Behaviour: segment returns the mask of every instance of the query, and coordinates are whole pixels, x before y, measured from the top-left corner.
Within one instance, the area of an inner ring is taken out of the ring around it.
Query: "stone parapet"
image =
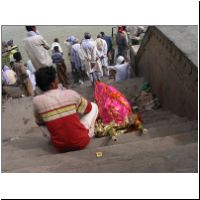
[[[131,51],[132,57],[134,57],[136,66],[135,70],[137,76],[143,76],[152,85],[153,93],[157,95],[161,101],[161,104],[165,107],[182,116],[186,116],[192,119],[198,119],[198,69],[193,61],[196,60],[195,56],[198,55],[195,48],[193,50],[192,46],[188,47],[191,52],[183,52],[188,49],[181,49],[177,47],[175,38],[174,41],[170,41],[170,36],[164,34],[159,28],[160,27],[150,26],[147,31],[144,37],[136,56],[134,56],[134,51]],[[184,34],[183,42],[190,43],[187,39]],[[173,30],[177,30],[182,26],[173,26]],[[180,41],[181,33],[176,37],[179,37],[179,43]],[[193,34],[197,34],[195,31]],[[168,35],[170,32],[168,30]],[[189,58],[193,58],[192,60]]]

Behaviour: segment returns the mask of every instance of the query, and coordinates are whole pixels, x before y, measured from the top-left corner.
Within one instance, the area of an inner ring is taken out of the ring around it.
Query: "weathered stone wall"
[[[144,38],[140,48],[136,56],[136,74],[139,76],[143,76],[145,80],[149,81],[153,89],[153,93],[157,95],[161,102],[162,106],[167,108],[180,115],[181,116],[186,116],[192,119],[198,119],[198,69],[196,65],[191,62],[185,54],[157,28],[153,26],[154,27],[149,27]]]

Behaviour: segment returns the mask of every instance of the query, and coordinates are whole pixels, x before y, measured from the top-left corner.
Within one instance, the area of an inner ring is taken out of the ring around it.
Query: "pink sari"
[[[106,124],[110,123],[114,121],[116,124],[121,125],[125,122],[125,121],[132,113],[131,107],[129,103],[123,94],[122,94],[117,90],[113,87],[102,82],[96,82],[94,94],[95,99],[99,109],[99,114],[101,119],[104,124]]]

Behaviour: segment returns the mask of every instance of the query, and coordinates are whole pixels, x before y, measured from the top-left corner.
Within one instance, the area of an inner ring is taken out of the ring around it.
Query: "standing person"
[[[101,71],[98,64],[97,63],[97,49],[95,41],[91,38],[91,34],[89,33],[85,33],[84,35],[84,39],[82,41],[81,46],[85,63],[86,71],[93,85],[94,85],[96,81],[100,81],[100,77]]]
[[[127,55],[128,53],[128,42],[123,30],[122,27],[118,27],[118,31],[116,37],[116,43],[118,52],[117,57],[119,56],[123,56],[127,61],[128,59]]]
[[[42,67],[47,66],[51,66],[52,64],[52,60],[48,52],[49,48],[50,49],[49,45],[39,33],[37,32],[36,27],[37,26],[26,26],[26,30],[28,31],[27,38],[26,37],[24,41],[25,43],[25,49],[28,55],[28,56],[36,69],[36,70]]]
[[[28,59],[26,64],[28,69],[29,69],[32,74],[33,74],[37,71],[36,70],[32,63],[30,59]]]
[[[130,79],[130,64],[127,62],[126,62],[124,57],[123,56],[119,56],[117,59],[117,64],[114,66],[109,66],[108,68],[115,71],[115,78],[114,78],[116,82],[117,82],[128,79],[129,77]]]
[[[14,65],[14,71],[15,71],[17,75],[23,90],[24,90],[26,95],[29,96],[34,96],[34,92],[32,86],[31,80],[29,78],[27,71],[26,71],[27,69],[23,63],[22,60],[21,54],[20,52],[16,52],[13,56],[15,60]]]
[[[30,59],[29,58],[25,64],[26,68],[27,66],[27,71],[29,78],[31,81],[34,94],[36,95],[40,92],[37,90],[36,91],[36,87],[35,74],[36,70],[32,63]]]
[[[36,122],[39,126],[46,126],[50,134],[50,139],[53,145],[59,152],[63,152],[71,150],[77,150],[85,148],[89,144],[90,138],[94,136],[94,126],[98,113],[98,108],[96,104],[89,101],[84,98],[79,94],[72,90],[62,89],[58,88],[58,82],[56,76],[56,70],[52,67],[46,67],[39,69],[36,73],[36,82],[39,87],[43,92],[43,94],[36,96],[33,100],[33,105]],[[79,113],[84,115],[80,120]]]
[[[64,60],[63,55],[60,51],[59,53],[59,47],[57,46],[55,46],[53,50],[52,58],[53,62],[56,66],[57,70],[58,78],[60,82],[60,84],[61,82],[63,86],[67,88],[68,83],[67,76],[67,70]]]
[[[79,42],[78,44],[78,39],[76,38],[73,43],[71,50],[71,54],[72,60],[73,61],[76,72],[76,78],[75,82],[80,82],[78,83],[83,84],[84,78],[84,67],[81,61],[81,55],[79,54],[83,53],[81,51],[81,47]]]
[[[27,68],[26,71],[28,75],[32,85],[32,88],[35,96],[36,94],[37,96],[36,87],[35,74],[33,73]]]
[[[142,26],[129,26],[128,29],[129,34],[130,34],[129,36],[131,40],[132,45],[138,45],[141,38],[140,35],[142,33],[144,33],[144,27]]]
[[[108,61],[107,52],[108,50],[106,41],[100,38],[102,36],[98,35],[96,41],[95,40],[97,47],[97,57],[99,58],[98,60],[103,69],[102,72],[103,74],[101,75],[109,76],[108,70],[107,69],[108,65]]]
[[[63,54],[63,51],[59,42],[59,39],[57,38],[55,38],[53,44],[52,42],[51,48],[52,54],[54,50],[55,45],[56,46],[58,46],[59,50],[59,52]]]
[[[127,31],[127,27],[125,26],[121,26],[123,32],[126,38],[127,42],[128,43],[129,43]]]
[[[112,60],[112,52],[113,54],[112,50],[113,52],[112,45],[112,41],[111,37],[110,37],[104,34],[106,33],[102,32],[104,31],[100,32],[101,36],[102,39],[106,41],[108,49],[107,54],[109,65],[111,64]]]
[[[71,35],[72,36],[67,37],[66,42],[68,54],[68,58],[70,62],[71,66],[71,70],[72,76],[74,83],[76,82],[76,78],[77,74],[76,73],[75,64],[72,59],[71,53],[71,49],[74,41],[76,39],[75,36]]]

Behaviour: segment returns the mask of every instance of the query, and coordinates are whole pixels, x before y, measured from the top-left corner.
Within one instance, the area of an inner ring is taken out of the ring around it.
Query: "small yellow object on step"
[[[149,133],[148,129],[144,128],[143,130],[143,134],[148,134]]]
[[[96,157],[98,158],[103,156],[102,152],[96,152]]]

